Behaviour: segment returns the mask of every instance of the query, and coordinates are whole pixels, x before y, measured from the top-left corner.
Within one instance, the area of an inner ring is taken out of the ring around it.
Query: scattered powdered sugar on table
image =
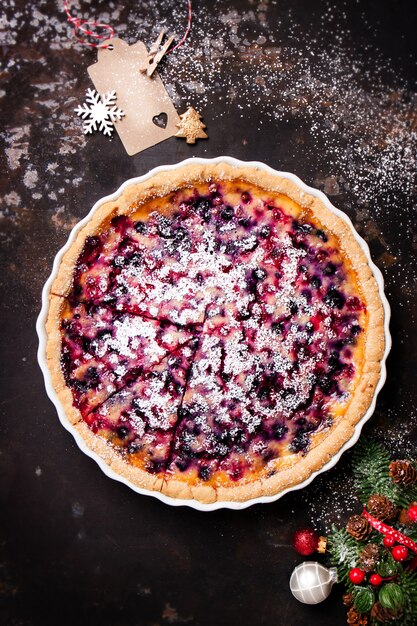
[[[230,107],[240,110],[242,118],[251,119],[255,110],[260,133],[263,124],[293,120],[299,120],[301,131],[314,140],[308,151],[317,149],[331,174],[323,179],[317,176],[316,184],[324,186],[329,195],[347,191],[355,197],[355,204],[381,211],[376,202],[382,195],[400,210],[416,191],[415,171],[417,136],[416,94],[395,77],[385,58],[370,68],[366,62],[366,49],[362,55],[352,48],[351,33],[342,10],[330,4],[323,12],[319,29],[306,37],[299,19],[291,13],[277,12],[275,1],[251,2],[242,13],[231,9],[227,2],[215,0],[211,11],[194,5],[192,32],[182,47],[169,55],[160,67],[160,73],[177,107],[181,110],[192,104],[206,114],[206,121],[210,121],[210,108],[214,101],[224,101],[223,118],[228,119]],[[65,55],[70,51],[79,55],[79,61],[85,72],[84,86],[89,86],[86,69],[96,53],[75,43],[64,13],[59,6],[54,14],[45,0],[18,10],[13,0],[3,2],[3,42],[12,48],[6,68],[6,77],[12,78],[16,72],[26,71],[30,64],[41,67],[51,49],[62,56],[59,70],[53,78],[46,72],[32,72],[30,104],[34,98],[39,115],[22,126],[6,126],[3,133],[9,146],[6,152],[11,170],[24,167],[29,189],[36,188],[33,151],[27,141],[31,126],[46,124],[45,133],[57,132],[61,140],[54,156],[75,155],[88,144],[72,111],[83,91],[77,87],[77,76],[72,65],[67,66]],[[132,43],[140,38],[149,46],[162,26],[182,37],[186,23],[186,11],[182,3],[169,0],[142,2],[128,9],[118,2],[106,2],[107,10],[100,10],[88,0],[80,7],[74,4],[72,11],[81,18],[91,18],[114,25],[117,35]],[[13,51],[25,24],[32,30],[32,43],[38,51],[34,58],[14,58]],[[54,173],[62,178],[64,194],[68,175],[77,171],[76,161]],[[39,180],[40,191],[44,186],[43,181]]]
[[[310,487],[303,491],[303,500],[305,504],[307,513],[306,524],[315,523],[319,532],[329,533],[332,524],[339,526],[344,523],[351,514],[360,513],[362,506],[355,493],[354,483],[350,461],[352,452],[345,453],[335,469],[329,471],[315,479]],[[380,410],[376,412],[375,419],[380,418],[380,424],[375,427],[370,423],[364,427],[364,437],[372,433],[372,439],[385,446],[394,459],[416,459],[416,451],[414,442],[417,430],[417,411],[412,402],[412,397],[410,393],[404,392],[391,407],[384,408],[384,415]]]
[[[331,33],[336,9],[323,14],[321,30],[306,37],[296,19],[290,13],[287,18],[269,19],[269,2],[253,3],[251,10],[241,13],[229,9],[225,3],[215,1],[216,9],[211,14],[196,9],[192,36],[186,45],[171,55],[161,71],[164,80],[176,101],[185,98],[210,114],[210,106],[214,98],[225,99],[225,119],[230,106],[240,109],[244,118],[256,109],[259,132],[265,122],[299,119],[306,133],[310,134],[333,171],[333,185],[325,181],[327,194],[334,195],[344,189],[355,195],[356,202],[365,206],[375,204],[381,195],[402,210],[404,198],[410,199],[416,191],[417,115],[416,111],[417,97],[395,78],[385,59],[369,69],[365,55],[353,54],[349,46],[350,32],[344,24],[336,37]],[[384,80],[387,73],[391,79],[390,87]],[[141,10],[150,10],[153,2]],[[322,46],[319,40],[325,40],[326,46]]]
[[[316,478],[311,486],[307,490],[303,490],[303,501],[306,506],[307,516],[305,522],[306,527],[311,524],[316,526],[318,531],[323,534],[330,532],[332,524],[340,527],[350,515],[361,512],[362,507],[355,494],[353,477],[348,469],[344,466],[344,471],[340,471],[327,472],[323,475]]]

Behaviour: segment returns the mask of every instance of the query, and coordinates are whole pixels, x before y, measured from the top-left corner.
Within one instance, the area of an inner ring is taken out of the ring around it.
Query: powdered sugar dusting
[[[145,372],[150,372],[167,347],[155,349],[155,342],[184,331],[198,339],[178,406],[178,392],[174,402],[177,412],[172,439],[173,453],[169,458],[169,470],[193,468],[192,460],[203,455],[206,462],[199,466],[199,477],[206,481],[216,469],[225,470],[232,479],[280,455],[282,451],[307,452],[311,433],[328,426],[332,421],[331,405],[343,406],[355,374],[354,349],[364,309],[356,293],[356,283],[336,248],[335,236],[325,233],[319,225],[297,219],[301,207],[289,205],[286,209],[276,204],[268,191],[268,201],[263,200],[264,191],[242,181],[217,183],[201,183],[198,188],[185,189],[165,198],[171,212],[166,211],[163,198],[149,201],[161,205],[162,212],[141,210],[140,216],[148,213],[148,219],[135,221],[135,214],[113,217],[109,231],[87,240],[77,265],[71,300],[83,300],[88,312],[93,297],[93,311],[104,311],[114,323],[98,339],[104,357],[115,366],[113,371],[124,384],[140,350]],[[148,388],[136,387],[135,411],[139,413],[139,424],[164,431],[171,427],[171,403],[161,399],[169,376],[165,373],[163,378],[151,379]],[[172,325],[161,335],[164,320]]]
[[[122,439],[145,436],[149,428],[170,434],[170,451],[164,468],[194,471],[193,458],[205,457],[198,470],[201,480],[207,480],[218,468],[237,480],[246,469],[256,469],[286,451],[306,453],[311,433],[327,427],[332,421],[331,406],[343,406],[355,373],[354,353],[364,309],[356,293],[356,283],[336,248],[337,240],[316,224],[297,220],[301,208],[291,204],[285,209],[269,194],[243,181],[199,184],[198,188],[178,190],[172,198],[150,200],[147,219],[135,220],[135,214],[113,217],[108,231],[87,240],[77,263],[70,301],[81,301],[65,324],[67,353],[72,354],[68,372],[75,380],[77,402],[87,401],[86,417],[94,429],[111,428],[124,433]],[[102,392],[92,415],[91,381],[97,396],[97,387],[104,381],[108,390],[108,376],[113,384],[110,401],[111,418]],[[175,351],[185,341],[182,359],[191,358],[178,374],[176,357],[173,370],[165,353]],[[161,212],[150,210],[155,203],[160,205]]]

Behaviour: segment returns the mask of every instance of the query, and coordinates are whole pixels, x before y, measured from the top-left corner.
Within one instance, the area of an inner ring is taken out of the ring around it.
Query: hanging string
[[[72,16],[68,4],[68,0],[64,0],[64,9],[66,13],[68,22],[73,25],[74,36],[81,44],[99,48],[106,48],[111,47],[102,43],[103,42],[114,37],[115,33],[114,28],[110,25],[90,20],[82,19]],[[186,0],[188,8],[187,24],[185,32],[183,36],[179,42],[166,53],[169,54],[179,48],[184,43],[188,36],[191,28],[192,18],[192,9],[191,0]],[[94,43],[86,40],[85,36],[98,40],[98,43]],[[95,30],[90,30],[87,26],[106,31],[107,32],[100,33]],[[85,37],[80,37],[78,33],[82,33]]]
[[[169,54],[173,52],[177,49],[184,43],[188,36],[191,28],[192,18],[192,9],[191,0],[187,0],[188,9],[187,24],[186,30],[183,37],[182,38],[176,45],[167,52],[167,54]]]
[[[73,30],[75,38],[82,44],[92,47],[108,48],[110,46],[104,45],[100,41],[105,41],[114,37],[115,32],[112,26],[107,24],[78,18],[71,15],[67,0],[64,1],[64,9],[66,13],[68,22],[73,25]],[[86,36],[99,40],[99,43],[93,43],[79,36],[79,32],[83,33]],[[87,25],[97,29],[101,29],[108,32],[100,33],[96,31],[86,28]]]

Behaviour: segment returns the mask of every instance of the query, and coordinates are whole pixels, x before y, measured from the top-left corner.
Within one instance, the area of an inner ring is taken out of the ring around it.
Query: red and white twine
[[[186,0],[187,2],[188,7],[187,26],[184,34],[180,41],[172,48],[167,52],[168,55],[177,49],[184,43],[188,36],[191,28],[192,18],[192,9],[191,0]]]
[[[100,40],[105,41],[114,37],[115,32],[112,26],[107,24],[78,18],[71,15],[67,0],[64,1],[64,9],[66,13],[68,22],[73,25],[74,35],[79,42],[90,47],[98,47],[107,48],[108,46],[100,42]],[[83,33],[86,36],[99,40],[99,43],[93,43],[86,40],[87,39],[79,37],[79,32]],[[107,32],[100,33],[96,31],[93,31],[86,27],[87,25],[95,28],[102,29]]]
[[[69,23],[73,25],[74,36],[81,44],[93,47],[107,48],[110,47],[102,42],[114,37],[115,33],[114,29],[111,25],[91,20],[81,19],[72,15],[69,8],[68,0],[64,0],[64,9]],[[192,18],[192,9],[191,0],[186,0],[188,8],[187,24],[185,32],[183,36],[178,43],[166,53],[169,54],[177,49],[184,43],[188,36],[191,28]],[[86,37],[98,40],[97,44],[86,40]],[[101,28],[103,32],[98,32]],[[91,27],[95,30],[86,27]]]

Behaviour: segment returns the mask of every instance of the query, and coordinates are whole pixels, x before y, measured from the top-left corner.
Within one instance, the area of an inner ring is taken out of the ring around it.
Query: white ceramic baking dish
[[[43,289],[42,296],[42,307],[36,325],[39,340],[38,361],[43,373],[47,394],[55,406],[61,423],[73,436],[77,444],[82,451],[96,461],[106,475],[125,484],[138,493],[155,497],[169,505],[178,506],[185,505],[201,511],[211,511],[223,508],[239,510],[255,504],[272,502],[282,497],[290,491],[304,488],[319,474],[335,466],[343,453],[357,442],[364,424],[374,412],[378,394],[386,379],[386,359],[391,347],[391,338],[389,330],[390,308],[384,292],[384,282],[381,272],[372,261],[367,243],[356,232],[349,217],[331,204],[328,198],[320,191],[306,185],[294,174],[274,170],[261,162],[243,162],[231,157],[221,156],[213,159],[191,158],[176,164],[158,167],[142,176],[126,180],[116,192],[97,201],[87,216],[73,228],[66,244],[58,253],[54,260],[52,272]],[[365,253],[378,285],[380,295],[384,308],[385,351],[381,364],[381,375],[369,408],[355,428],[354,434],[331,460],[318,471],[314,472],[307,480],[275,495],[259,497],[243,502],[232,502],[224,501],[207,504],[192,500],[172,498],[156,491],[149,491],[136,486],[114,472],[100,457],[87,447],[83,440],[69,421],[53,387],[46,359],[46,335],[45,326],[49,305],[49,291],[58,271],[63,256],[72,244],[78,233],[101,205],[107,202],[116,200],[128,186],[144,181],[159,172],[173,170],[191,163],[218,163],[225,162],[233,166],[247,166],[261,169],[293,181],[307,193],[317,197],[349,226],[355,238]]]

